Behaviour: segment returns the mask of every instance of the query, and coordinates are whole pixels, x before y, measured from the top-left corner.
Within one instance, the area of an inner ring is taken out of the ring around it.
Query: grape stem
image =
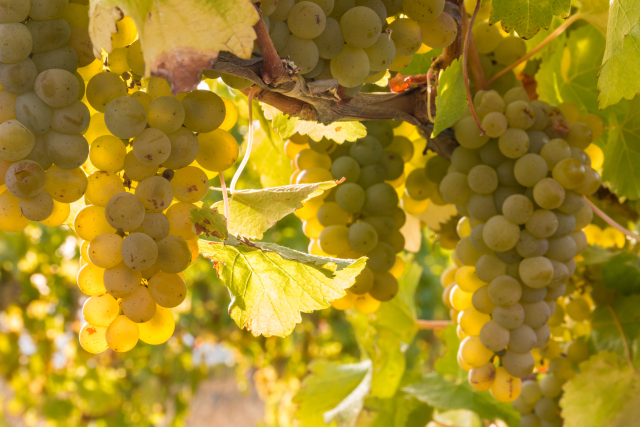
[[[481,0],[477,0],[475,8],[466,30],[463,54],[462,57],[463,78],[467,95],[470,110],[478,128],[483,136],[486,136],[486,131],[482,127],[474,107],[469,82],[469,75],[467,66],[467,62],[469,54],[469,48],[471,36],[471,30],[480,7]]]
[[[631,231],[619,224],[596,206],[589,199],[585,197],[586,202],[587,202],[595,214],[602,218],[605,222],[624,234],[628,237],[636,241],[636,242],[640,242],[640,235],[637,234]]]
[[[421,330],[434,330],[445,329],[449,325],[454,323],[449,320],[425,320],[417,319],[416,322],[416,326]]]
[[[225,215],[227,222],[229,221],[229,202],[226,185],[224,177],[222,173],[223,172],[219,172],[219,177],[221,185],[221,191],[222,189],[224,207]]]
[[[235,191],[235,187],[240,176],[246,166],[250,156],[252,150],[254,129],[253,124],[253,106],[252,102],[255,94],[258,89],[257,87],[253,86],[250,91],[248,96],[249,120],[249,125],[247,143],[245,154],[242,161],[240,165],[236,171],[232,179],[230,187],[230,192],[233,198]]]
[[[469,56],[470,66],[475,84],[477,90],[487,90],[489,86],[488,85],[476,46],[475,40],[472,31],[469,34]],[[469,28],[469,21],[466,13],[462,13],[462,18],[463,28]]]
[[[268,84],[280,82],[286,74],[282,61],[277,52],[269,35],[269,33],[263,20],[259,5],[254,4],[260,18],[254,26],[254,30],[256,34],[256,41],[263,59],[263,65],[260,70],[262,79]]]
[[[550,34],[539,44],[513,63],[503,69],[491,77],[487,82],[489,85],[512,70],[520,64],[526,61],[536,54],[567,29],[572,24],[577,20],[583,18],[579,12],[570,17],[555,30]]]
[[[609,310],[615,324],[621,336],[625,353],[626,358],[628,362],[632,369],[635,369],[631,355],[631,353],[627,339],[627,338],[621,323],[617,314],[611,305],[607,305],[608,310]]]

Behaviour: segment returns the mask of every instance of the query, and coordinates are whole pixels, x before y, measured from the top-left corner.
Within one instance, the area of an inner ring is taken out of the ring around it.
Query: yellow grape
[[[156,263],[164,272],[171,273],[178,273],[184,271],[192,262],[193,255],[192,250],[187,242],[183,238],[176,236],[167,236],[157,242],[158,254]]]
[[[493,397],[500,402],[513,402],[520,395],[522,387],[522,380],[519,378],[511,376],[503,367],[497,367],[493,384],[490,389],[490,392]]]
[[[95,295],[104,294],[106,290],[103,279],[105,269],[100,268],[90,263],[83,265],[80,269],[77,276],[77,283],[80,290],[84,293],[91,296]]]
[[[217,129],[208,133],[200,133],[197,137],[200,145],[196,161],[201,167],[210,171],[221,172],[231,167],[236,161],[239,155],[239,147],[237,142],[233,136],[228,132],[221,129]]]
[[[186,293],[187,291],[185,282],[178,274],[168,273],[161,271],[152,277],[149,281],[149,290],[158,305],[168,308],[172,308],[177,306],[183,302],[186,297]]]
[[[197,261],[199,254],[199,248],[198,241],[201,239],[195,238],[194,239],[190,239],[186,241],[191,252],[191,260],[190,265],[192,265]]]
[[[305,149],[306,149],[310,148],[308,144],[307,143],[301,144],[297,144],[291,139],[284,143],[285,154],[292,160],[294,160],[298,153]]]
[[[221,96],[222,101],[223,101],[225,106],[226,112],[224,120],[218,128],[223,130],[228,131],[234,127],[237,121],[238,117],[238,112],[236,107],[234,103],[229,99]]]
[[[108,347],[117,352],[126,352],[134,348],[138,341],[139,337],[139,326],[124,315],[118,315],[114,321],[107,327],[105,336]]]
[[[492,319],[489,315],[480,312],[473,307],[470,307],[459,313],[457,320],[460,327],[465,334],[469,336],[478,336],[483,325]]]
[[[323,205],[323,199],[319,197],[314,197],[303,202],[303,208],[298,209],[293,213],[302,220],[307,220],[316,216],[320,207]]]
[[[116,22],[117,32],[111,34],[112,44],[113,48],[122,48],[130,45],[136,38],[137,34],[137,30],[134,22],[129,16],[125,16],[124,18]]]
[[[88,263],[90,260],[88,256],[88,247],[90,242],[85,240],[82,240],[80,244],[80,250],[81,260],[83,260]]]
[[[471,386],[475,389],[479,391],[484,391],[489,390],[492,386],[494,382],[496,372],[496,368],[491,362],[476,368],[471,368],[469,372],[468,379]]]
[[[171,180],[170,183],[173,188],[173,194],[174,198],[181,202],[188,203],[194,203],[203,199],[207,194],[209,187],[209,180],[205,172],[199,168],[191,166],[186,167],[174,171],[174,176]]]
[[[85,193],[88,183],[86,175],[81,168],[77,168],[70,170],[65,170],[53,165],[46,172],[46,181],[44,189],[50,194],[55,201],[66,203],[71,203],[81,198]]]
[[[105,233],[97,236],[90,241],[87,251],[88,261],[101,268],[111,268],[122,262],[121,248],[123,240],[123,238],[117,234],[111,233]]]
[[[324,228],[320,223],[316,217],[313,217],[303,222],[302,228],[304,235],[311,239],[319,239],[319,237]]]
[[[591,166],[594,170],[598,170],[603,167],[604,159],[604,154],[601,148],[592,142],[584,151],[589,157],[591,160]]]
[[[135,323],[142,323],[151,320],[155,314],[156,308],[156,303],[151,293],[148,288],[144,286],[141,286],[131,294],[123,298],[121,302],[121,307],[125,316]]]
[[[117,194],[126,191],[122,180],[116,173],[101,170],[93,173],[88,178],[88,183],[85,196],[92,204],[100,206],[106,206],[110,199]]]
[[[461,357],[461,355],[460,351],[458,351],[457,356],[457,361],[460,367],[467,372],[471,372],[470,371],[472,368],[472,366],[471,366],[464,361]]]
[[[367,293],[363,295],[358,295],[354,303],[354,308],[359,312],[363,314],[369,314],[375,312],[381,306],[381,302],[375,299]]]
[[[405,268],[405,263],[403,259],[400,256],[396,255],[396,260],[393,266],[389,271],[396,279],[398,279],[404,274]]]
[[[101,234],[110,233],[115,233],[117,230],[110,225],[105,217],[105,207],[94,205],[89,205],[78,211],[74,219],[74,230],[78,236],[84,240],[91,240]]]
[[[157,305],[155,313],[153,317],[149,321],[139,324],[139,339],[147,344],[156,345],[166,342],[173,334],[175,327],[175,321],[170,309]]]
[[[353,307],[357,297],[356,295],[347,290],[344,296],[333,301],[331,301],[331,305],[336,309],[341,310],[345,310],[349,308]]]
[[[169,207],[165,213],[169,221],[170,227],[169,235],[172,235],[181,237],[186,240],[192,239],[197,236],[193,230],[193,224],[190,220],[190,209],[195,207],[193,204],[179,202]]]
[[[79,335],[79,341],[82,348],[86,351],[93,354],[97,354],[107,350],[108,347],[105,335],[107,328],[93,326],[88,323],[81,328]]]
[[[50,216],[46,219],[39,221],[44,225],[51,227],[56,227],[61,225],[65,223],[69,217],[70,213],[70,204],[66,203],[62,203],[55,200],[53,200],[53,210]]]
[[[418,200],[411,199],[410,197],[403,193],[401,204],[402,202],[402,206],[406,213],[413,215],[419,215],[426,211],[430,203],[430,199]]]
[[[91,296],[84,304],[82,311],[84,318],[91,326],[106,327],[117,317],[120,308],[115,298],[108,293]]]
[[[455,277],[455,281],[460,288],[464,291],[470,293],[474,292],[480,288],[488,284],[479,279],[473,266],[463,266],[456,270]]]
[[[456,273],[458,269],[456,266],[451,266],[446,269],[441,275],[440,279],[441,285],[445,288],[450,284],[454,282]]]
[[[473,294],[464,291],[456,284],[453,288],[450,295],[450,300],[452,307],[458,311],[462,311],[472,306],[472,298]]]
[[[30,221],[22,215],[19,206],[19,199],[5,190],[0,196],[0,230],[7,232],[15,232],[23,230],[28,225]]]
[[[135,292],[140,285],[142,280],[142,272],[130,269],[123,261],[121,263],[111,268],[104,270],[103,281],[105,290],[116,298],[123,298]]]
[[[479,367],[489,362],[494,353],[485,347],[478,336],[470,336],[461,342],[459,351],[461,358],[468,364],[473,367]]]
[[[112,172],[118,172],[124,168],[124,162],[126,154],[126,148],[122,140],[112,135],[102,135],[94,139],[90,147],[89,158],[92,164],[97,168],[103,171]]]

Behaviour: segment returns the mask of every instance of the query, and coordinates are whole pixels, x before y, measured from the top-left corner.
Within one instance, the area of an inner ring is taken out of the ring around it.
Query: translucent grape
[[[231,167],[235,162],[239,155],[239,149],[238,144],[233,136],[229,132],[219,129],[209,133],[201,133],[198,135],[199,149],[196,159],[197,163],[203,168],[212,171],[221,172]]]
[[[431,22],[435,20],[440,16],[444,9],[445,1],[443,0],[404,0],[402,7],[405,14],[412,19],[418,22]]]
[[[522,129],[511,128],[506,130],[504,134],[499,139],[499,147],[501,152],[508,158],[515,159],[520,157],[527,153],[529,146],[529,135]]]
[[[146,322],[139,324],[139,339],[148,344],[157,345],[166,342],[173,334],[175,327],[175,321],[173,315],[169,309],[158,305],[152,319]]]
[[[496,368],[496,372],[494,382],[490,389],[490,392],[493,397],[500,402],[513,402],[520,394],[522,387],[521,379],[510,375],[503,366]]]
[[[123,166],[126,177],[131,180],[136,181],[142,181],[146,179],[155,175],[158,169],[158,165],[150,165],[144,164],[138,161],[133,151],[129,151],[125,156]]]
[[[117,317],[120,308],[115,298],[108,294],[101,294],[90,297],[85,303],[82,310],[83,316],[84,318],[90,325],[100,327],[106,327]]]
[[[196,235],[193,231],[193,224],[190,220],[190,210],[195,206],[191,204],[180,202],[174,204],[165,212],[170,224],[170,230],[169,234],[181,237],[186,240],[196,237]]]
[[[123,262],[113,267],[101,271],[104,271],[103,279],[104,287],[109,294],[116,298],[122,298],[133,293],[137,289],[139,288],[142,280],[141,272],[130,269],[124,262]]]
[[[334,179],[340,179],[345,178],[345,182],[356,182],[360,175],[361,170],[360,166],[356,160],[349,156],[343,156],[334,160],[331,166],[331,172]]]
[[[79,341],[82,348],[89,353],[96,354],[104,352],[108,347],[105,335],[107,327],[97,327],[87,323],[81,328],[79,335]]]
[[[154,99],[147,109],[148,122],[150,127],[158,129],[168,135],[177,132],[181,127],[185,118],[185,109],[179,100],[171,96],[163,96]]]
[[[163,272],[159,272],[149,280],[149,291],[160,307],[171,308],[178,306],[185,299],[187,290],[185,282],[178,274]]]
[[[125,139],[133,138],[140,134],[145,128],[147,124],[147,114],[142,104],[134,98],[126,96],[122,96],[111,100],[104,111],[104,118],[106,126],[112,134],[120,138]],[[178,104],[180,102],[175,100]]]
[[[29,221],[21,212],[19,206],[19,199],[6,190],[0,194],[0,230],[7,232],[15,232],[23,230],[29,223]]]
[[[133,322],[138,323],[146,322],[152,319],[155,314],[156,308],[156,304],[152,295],[148,288],[144,286],[141,286],[131,294],[123,298],[120,304],[124,315]]]
[[[35,135],[24,125],[17,120],[8,120],[0,124],[0,158],[5,161],[12,162],[22,159],[30,153],[35,144]]]
[[[117,75],[113,73],[102,72],[92,77],[87,84],[86,91],[86,97],[91,107],[100,112],[104,113],[108,104],[113,100],[120,97],[125,97],[127,94],[127,88],[125,82]]]
[[[502,40],[502,36],[495,25],[491,25],[487,22],[481,21],[477,21],[473,27],[472,32],[475,40],[478,53],[483,54],[488,54],[494,51],[498,46]]]
[[[90,241],[87,252],[90,261],[98,267],[106,269],[114,267],[122,262],[121,248],[123,240],[122,236],[112,233],[108,233],[104,234],[101,234],[95,237]],[[105,325],[96,325],[100,327]]]
[[[363,84],[365,78],[369,75],[370,69],[369,59],[365,51],[361,48],[351,46],[346,43],[338,55],[331,59],[330,65],[330,69],[333,76],[338,79],[339,84],[345,87],[355,87]]]
[[[160,130],[152,128],[147,128],[134,138],[132,142],[133,152],[137,160],[144,165],[153,166],[158,166],[168,159],[171,148],[171,143],[168,137]]]
[[[490,389],[493,384],[495,376],[496,368],[492,363],[488,363],[479,367],[473,368],[469,371],[468,379],[471,386],[475,389],[479,391],[485,391]]]
[[[107,328],[105,337],[109,348],[117,352],[126,352],[134,348],[138,341],[139,337],[139,328],[137,324],[133,322],[125,315],[118,315],[116,318]]]
[[[167,236],[157,242],[158,254],[158,258],[157,263],[164,272],[171,273],[178,273],[183,271],[191,264],[192,258],[192,253],[187,243],[183,238],[176,236]]]
[[[53,110],[37,96],[36,92],[32,91],[18,96],[15,100],[14,116],[19,122],[25,126],[35,135],[42,135],[48,130],[51,125]]]
[[[420,27],[422,32],[422,40],[424,44],[434,49],[444,48],[452,44],[456,37],[458,29],[455,21],[453,17],[447,13],[441,13],[434,21],[427,23],[420,23]]]
[[[479,367],[484,365],[489,362],[490,358],[493,356],[493,352],[487,349],[482,343],[478,336],[470,336],[465,338],[460,345],[459,352],[461,359],[472,367]]]

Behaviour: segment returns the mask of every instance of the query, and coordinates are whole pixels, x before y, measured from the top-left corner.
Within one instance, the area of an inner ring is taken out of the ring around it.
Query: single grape
[[[121,250],[123,238],[117,234],[111,233],[105,233],[95,237],[90,241],[87,252],[90,262],[91,262],[98,267],[106,269],[114,267],[123,261],[122,259]],[[104,325],[96,325],[100,327]]]
[[[131,294],[123,298],[120,304],[124,315],[130,320],[136,323],[142,323],[151,320],[155,314],[156,308],[156,303],[149,289],[145,286],[141,286]]]
[[[136,195],[125,192],[117,194],[110,199],[105,208],[105,216],[110,225],[116,229],[123,231],[130,231],[139,227],[144,220],[145,210],[143,203]]]
[[[97,327],[87,323],[81,328],[79,335],[79,341],[82,348],[89,353],[96,354],[104,352],[108,347],[105,335],[107,327]]]
[[[89,146],[86,139],[81,135],[67,135],[51,129],[44,135],[45,141],[45,145],[48,157],[54,164],[60,168],[68,170],[75,169],[83,165],[89,156]]]
[[[105,293],[106,294],[95,295],[86,300],[82,310],[83,317],[90,325],[98,327],[107,327],[117,316],[120,310],[118,303],[114,297]]]
[[[191,131],[204,133],[211,132],[218,128],[224,120],[226,109],[225,105],[221,98],[216,94],[210,91],[200,90],[195,90],[186,95],[181,101],[185,111],[184,126]]]
[[[145,128],[147,124],[147,113],[141,103],[134,98],[126,96],[121,96],[110,101],[104,112],[105,123],[110,132],[117,137],[124,139],[129,139],[138,136]],[[173,99],[177,103],[181,106],[178,100]]]
[[[186,285],[183,279],[178,274],[163,272],[159,272],[149,280],[149,291],[159,306],[167,308],[172,308],[181,304],[186,297]]]
[[[161,306],[157,305],[155,313],[153,317],[149,321],[139,324],[139,339],[148,344],[156,345],[164,343],[172,336],[175,329],[175,321],[173,315],[169,309]]]
[[[201,133],[198,135],[199,149],[196,159],[197,163],[204,169],[217,172],[221,172],[231,167],[235,162],[239,155],[239,149],[238,144],[233,136],[229,132],[219,129],[209,133]]]
[[[100,112],[104,113],[108,104],[113,100],[119,97],[125,97],[127,94],[127,88],[125,82],[117,75],[113,73],[102,72],[92,77],[87,84],[86,91],[86,97],[91,107]]]
[[[171,273],[179,273],[183,271],[191,264],[192,258],[192,254],[187,243],[183,238],[176,236],[166,236],[157,242],[158,254],[157,264],[164,272]]]
[[[114,297],[117,298],[122,298],[131,294],[141,285],[142,277],[141,272],[130,269],[124,262],[123,262],[113,267],[106,269],[101,269],[104,273],[102,278],[106,291]]]
[[[42,191],[45,186],[46,177],[45,172],[39,164],[30,160],[20,160],[8,166],[5,176],[5,183],[7,191],[16,197],[25,198],[30,198],[35,196]]]
[[[133,322],[125,315],[118,315],[116,318],[107,328],[105,337],[109,348],[117,352],[126,352],[132,349],[137,344],[139,337],[139,328],[137,324]]]

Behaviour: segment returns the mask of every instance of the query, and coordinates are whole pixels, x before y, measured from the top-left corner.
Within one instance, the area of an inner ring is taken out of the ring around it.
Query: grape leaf
[[[527,47],[527,51],[531,51],[531,50],[539,45],[548,36],[557,28],[563,23],[562,19],[556,16],[554,16],[549,27],[549,28],[540,30],[535,36],[525,41]],[[531,60],[538,59],[542,59],[551,54],[556,44],[552,43],[545,48],[544,48],[535,54],[530,58]]]
[[[564,393],[560,401],[565,427],[606,427],[616,425],[612,423],[622,411],[628,401],[640,391],[640,383],[636,374],[633,369],[615,353],[601,352],[580,364],[580,372],[563,386]],[[589,401],[593,404],[584,404]]]
[[[465,380],[459,383],[448,381],[442,376],[437,373],[431,373],[423,377],[422,381],[403,388],[403,391],[428,404],[439,410],[446,411],[460,409],[466,409],[477,413],[481,418],[490,420],[501,419],[511,427],[519,427],[519,413],[508,403],[499,403],[487,392],[477,392]]]
[[[293,401],[299,405],[296,415],[301,427],[320,427],[335,421],[338,426],[351,427],[355,426],[366,397],[371,390],[372,365],[370,359],[356,364],[339,364],[322,361],[318,361],[309,365],[310,373],[303,381],[300,391],[294,396]]]
[[[609,17],[609,0],[580,0],[578,6],[581,17],[587,21],[604,35],[606,35],[607,29],[607,24]]]
[[[208,237],[215,237],[221,240],[225,240],[228,235],[226,220],[223,214],[219,212],[217,207],[208,207],[206,205],[200,208],[191,208],[190,213],[191,215],[190,220],[195,226],[197,235],[204,234]]]
[[[442,53],[442,49],[433,49],[428,52],[423,54],[414,54],[412,58],[411,63],[404,69],[399,72],[401,74],[405,76],[425,74],[429,71],[433,62],[433,58],[437,57]]]
[[[432,420],[433,412],[433,408],[409,395],[402,392],[397,392],[393,398],[387,399],[382,399],[374,397],[370,397],[365,400],[365,405],[359,419],[359,426],[384,427],[394,426],[409,427],[424,427]]]
[[[438,91],[436,99],[436,110],[437,112],[433,132],[431,137],[434,137],[444,130],[450,127],[461,118],[468,107],[467,97],[464,82],[462,70],[462,63],[460,57],[452,62],[450,66],[444,70],[440,76],[438,86]]]
[[[156,76],[171,80],[174,93],[196,89],[201,71],[213,65],[220,51],[228,51],[241,58],[249,58],[253,49],[253,43],[256,37],[252,27],[258,20],[258,14],[250,0],[166,0],[162,1],[146,0],[97,0],[91,2],[89,32],[94,48],[95,57],[100,58],[102,50],[110,53],[112,49],[111,34],[115,29],[115,22],[118,14],[113,12],[116,7],[132,18],[136,25],[143,50],[145,65],[145,76]]]
[[[602,267],[602,280],[605,287],[616,290],[624,295],[636,293],[640,293],[640,258],[635,254],[627,252],[622,252],[604,263]]]
[[[623,297],[618,297],[610,307],[598,307],[593,311],[591,320],[592,330],[591,338],[596,348],[600,350],[615,351],[623,358],[625,354],[623,339],[627,340],[629,344],[632,359],[638,364],[638,347],[640,344],[640,314],[637,308],[640,304],[640,295],[635,294]],[[624,336],[620,335],[624,332]]]
[[[444,355],[435,362],[434,367],[436,372],[443,376],[452,376],[459,381],[463,381],[467,376],[466,372],[459,366],[457,359],[457,355],[460,343],[460,340],[457,335],[456,330],[456,325],[452,324],[452,325],[447,326],[440,337],[443,340],[446,347],[446,351]]]
[[[272,120],[272,126],[280,135],[282,139],[287,139],[297,133],[308,136],[315,141],[320,141],[323,137],[334,140],[338,143],[342,143],[345,141],[355,141],[366,136],[366,129],[361,122],[354,121],[336,122],[326,125],[311,121],[306,121],[293,117],[291,117],[272,107],[261,104],[267,119]]]
[[[640,77],[637,73],[633,73],[634,67],[640,60],[640,52],[638,52],[638,35],[637,24],[640,17],[640,2],[636,0],[610,0],[606,40],[606,47],[602,62],[601,76],[598,82],[598,89],[601,93],[599,101],[600,109],[615,104],[623,98],[632,99],[640,85]]]
[[[524,39],[532,38],[541,28],[549,28],[554,14],[563,18],[568,17],[571,9],[571,0],[493,0],[490,21],[491,23],[502,22],[502,26],[505,31],[509,32],[513,29]]]
[[[329,307],[330,302],[345,295],[345,290],[354,284],[356,277],[365,266],[366,257],[355,260],[342,260],[311,255],[269,243],[241,241],[231,237],[222,243],[199,240],[200,254],[213,260],[218,276],[230,290],[232,301],[228,311],[239,327],[248,329],[256,336],[286,336],[292,332],[296,324],[301,322],[301,312],[309,312]]]
[[[230,200],[229,209],[229,219],[227,227],[230,233],[237,236],[241,236],[253,239],[260,239],[265,231],[272,227],[279,220],[303,206],[301,202],[319,195],[331,188],[336,187],[336,182],[329,181],[320,183],[308,184],[298,184],[254,190],[237,190]],[[223,211],[223,202],[219,201],[214,205],[218,210]]]

